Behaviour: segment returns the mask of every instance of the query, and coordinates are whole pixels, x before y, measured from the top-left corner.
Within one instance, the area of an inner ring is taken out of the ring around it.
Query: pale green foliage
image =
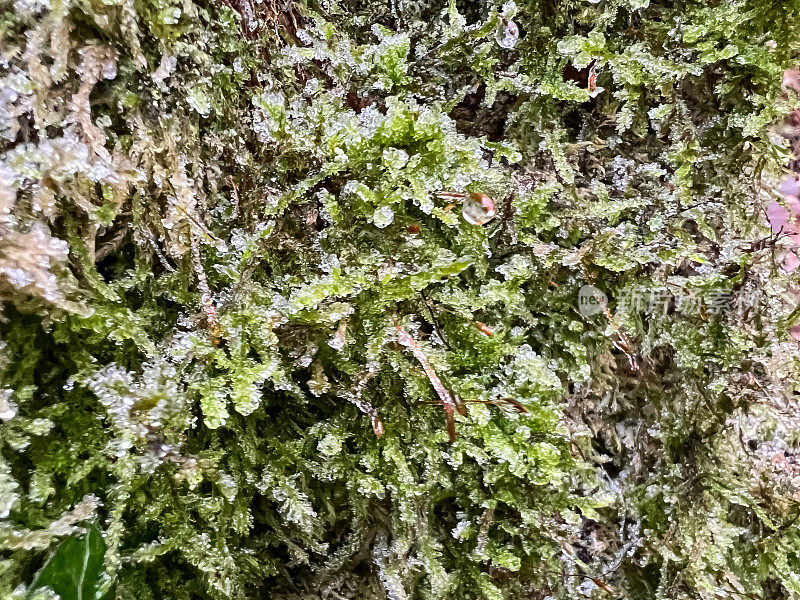
[[[796,2],[649,2],[645,0],[478,2],[229,2],[18,0],[4,3],[1,20],[0,182],[0,597],[47,598],[48,590],[28,588],[58,543],[71,545],[96,523],[106,546],[102,587],[120,599],[608,597],[604,587],[625,598],[782,598],[800,594],[797,343],[786,335],[797,319],[796,276],[778,269],[783,241],[769,240],[763,212],[790,156],[776,125],[797,99],[780,89],[782,71],[800,60]],[[641,307],[623,300],[642,288],[708,304],[725,292],[760,300],[728,311]],[[496,217],[484,226],[464,219],[459,199],[438,192],[476,192],[494,198]],[[451,444],[437,386],[474,404],[454,416],[458,438]],[[586,317],[578,311],[578,290],[588,283],[608,294],[607,309]],[[419,350],[398,343],[398,327],[413,338]]]

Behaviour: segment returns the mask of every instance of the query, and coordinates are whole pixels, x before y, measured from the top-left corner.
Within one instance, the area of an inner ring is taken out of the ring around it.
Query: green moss
[[[627,598],[784,598],[799,594],[796,464],[797,345],[786,335],[797,319],[796,278],[778,267],[787,240],[771,241],[764,211],[791,155],[782,120],[797,98],[780,86],[783,71],[799,60],[796,2],[466,2],[182,3],[120,2],[5,2],[0,22],[4,55],[0,136],[0,597],[46,598],[43,564],[91,532],[103,531],[105,576],[86,585],[118,598],[514,598],[618,595]],[[461,198],[440,192],[487,194],[496,215],[482,226],[463,218]],[[451,443],[438,385],[469,403],[454,415],[457,439]],[[607,294],[606,311],[582,315],[577,296],[586,284]],[[402,343],[400,329],[416,340],[416,350]]]

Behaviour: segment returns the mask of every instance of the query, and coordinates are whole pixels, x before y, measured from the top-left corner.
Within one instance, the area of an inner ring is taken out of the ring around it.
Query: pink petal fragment
[[[800,69],[787,69],[784,71],[782,85],[787,88],[796,89],[794,90],[800,91]]]

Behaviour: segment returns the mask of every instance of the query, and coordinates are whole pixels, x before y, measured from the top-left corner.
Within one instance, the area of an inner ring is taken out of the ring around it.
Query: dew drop
[[[377,228],[384,228],[390,225],[394,220],[394,211],[390,208],[387,205],[378,209],[373,215],[373,222]]]
[[[4,421],[8,421],[14,418],[17,413],[17,405],[10,400],[12,393],[12,389],[7,388],[0,391],[0,420]]]
[[[519,29],[514,21],[509,20],[504,27],[498,29],[497,36],[497,41],[498,45],[505,49],[511,49],[515,47],[519,38]]]
[[[473,225],[484,225],[493,219],[495,215],[494,203],[486,194],[472,193],[464,199],[462,207],[462,215],[467,222]]]

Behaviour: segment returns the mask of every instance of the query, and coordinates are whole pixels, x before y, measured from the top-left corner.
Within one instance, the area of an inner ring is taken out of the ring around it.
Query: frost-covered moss
[[[772,237],[763,214],[790,158],[783,118],[797,98],[779,87],[784,69],[799,63],[798,2],[649,2],[645,0],[478,2],[254,2],[17,0],[0,12],[0,303],[0,596],[14,598],[70,597],[50,565],[93,564],[103,551],[105,575],[80,584],[121,599],[200,598],[602,598],[784,598],[800,595],[797,342],[787,336],[797,319],[796,275],[780,269],[785,240]],[[455,192],[494,198],[494,214],[465,214]],[[579,312],[579,290],[590,284],[608,296],[594,316]],[[453,414],[456,439],[451,444],[446,399],[480,400]],[[76,539],[85,539],[85,555],[68,564]]]

